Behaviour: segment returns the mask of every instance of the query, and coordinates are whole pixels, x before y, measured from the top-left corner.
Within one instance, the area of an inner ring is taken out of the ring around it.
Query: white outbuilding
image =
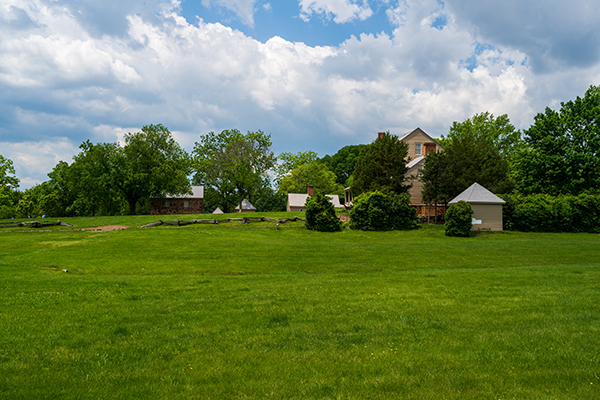
[[[472,216],[473,220],[473,224],[472,231],[488,230],[491,231],[503,231],[503,214],[502,209],[505,201],[482,186],[477,183],[475,183],[468,188],[448,203],[450,205],[455,204],[462,200],[470,204],[474,212]]]

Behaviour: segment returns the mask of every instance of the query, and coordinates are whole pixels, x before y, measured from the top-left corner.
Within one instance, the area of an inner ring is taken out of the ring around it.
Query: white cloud
[[[36,142],[0,142],[0,148],[2,148],[3,156],[12,160],[17,174],[20,180],[20,189],[26,189],[47,179],[46,174],[50,172],[59,161],[71,162],[73,156],[79,152],[78,147],[71,142],[68,138],[62,137],[58,137],[50,141],[45,140]]]
[[[161,123],[170,128],[181,145],[190,150],[200,134],[223,129],[259,130],[272,133],[275,151],[312,150],[331,153],[347,144],[372,142],[378,129],[400,134],[419,126],[435,136],[446,132],[453,121],[460,121],[487,110],[496,115],[507,113],[517,128],[528,127],[537,111],[583,94],[589,85],[600,80],[600,66],[556,67],[541,75],[531,68],[528,47],[505,45],[465,23],[463,17],[436,0],[409,0],[389,3],[387,15],[394,27],[390,34],[359,34],[336,46],[315,47],[274,37],[263,43],[225,25],[200,22],[191,26],[178,13],[179,2],[169,2],[160,16],[129,12],[118,34],[94,34],[75,10],[57,2],[5,0],[0,6],[0,21],[14,21],[14,29],[0,23],[0,142],[2,155],[14,160],[21,181],[42,181],[59,159],[70,161],[81,141],[114,142],[148,124]],[[340,22],[359,19],[371,10],[366,2],[307,1],[298,3],[306,16],[322,15]],[[238,9],[251,16],[257,1],[212,3]],[[125,0],[123,10],[136,8]]]
[[[313,15],[321,16],[328,20],[333,19],[334,22],[340,24],[350,22],[354,20],[364,20],[370,17],[374,13],[369,6],[367,0],[360,0],[356,1],[350,0],[299,0],[300,10],[300,17],[307,22]]]

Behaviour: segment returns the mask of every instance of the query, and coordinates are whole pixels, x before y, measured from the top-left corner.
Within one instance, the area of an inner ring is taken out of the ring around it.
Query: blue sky
[[[332,154],[347,144],[370,143],[382,129],[400,135],[418,126],[435,137],[446,133],[451,124],[487,110],[495,115],[507,114],[518,129],[527,129],[537,113],[584,94],[588,86],[600,84],[600,10],[592,0],[550,0],[546,2],[527,0],[292,0],[288,1],[256,0],[0,0],[0,154],[13,160],[23,190],[47,179],[47,174],[61,160],[70,162],[83,141],[114,142],[148,124],[162,123],[170,129],[180,144],[189,151],[202,134],[223,129],[261,130],[272,135],[274,152],[315,150],[321,155]]]

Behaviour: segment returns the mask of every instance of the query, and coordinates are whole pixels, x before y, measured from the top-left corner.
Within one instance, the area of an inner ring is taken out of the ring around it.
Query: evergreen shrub
[[[342,230],[342,221],[336,216],[334,205],[330,202],[328,197],[322,194],[316,193],[314,195],[308,198],[306,205],[306,221],[305,226],[310,230],[314,230],[324,232],[336,232]]]
[[[462,200],[457,203],[450,206],[445,215],[445,223],[444,227],[446,236],[469,237],[472,226],[472,218],[473,210],[470,204],[463,200]]]
[[[410,204],[408,196],[391,193],[386,194],[378,191],[364,193],[356,198],[354,206],[349,212],[350,220],[350,228],[359,230],[374,231],[399,230],[412,230],[418,227],[417,223],[418,219],[416,211]]]
[[[553,196],[546,194],[535,194],[530,196],[516,195],[507,195],[501,196],[506,202],[503,208],[504,229],[528,232],[579,232],[600,233],[600,195],[582,194],[578,196],[563,195]]]

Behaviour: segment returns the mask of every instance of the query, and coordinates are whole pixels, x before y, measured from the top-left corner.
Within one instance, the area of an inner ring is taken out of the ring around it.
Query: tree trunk
[[[136,208],[137,200],[130,200],[128,201],[129,205],[129,215],[136,215]]]

